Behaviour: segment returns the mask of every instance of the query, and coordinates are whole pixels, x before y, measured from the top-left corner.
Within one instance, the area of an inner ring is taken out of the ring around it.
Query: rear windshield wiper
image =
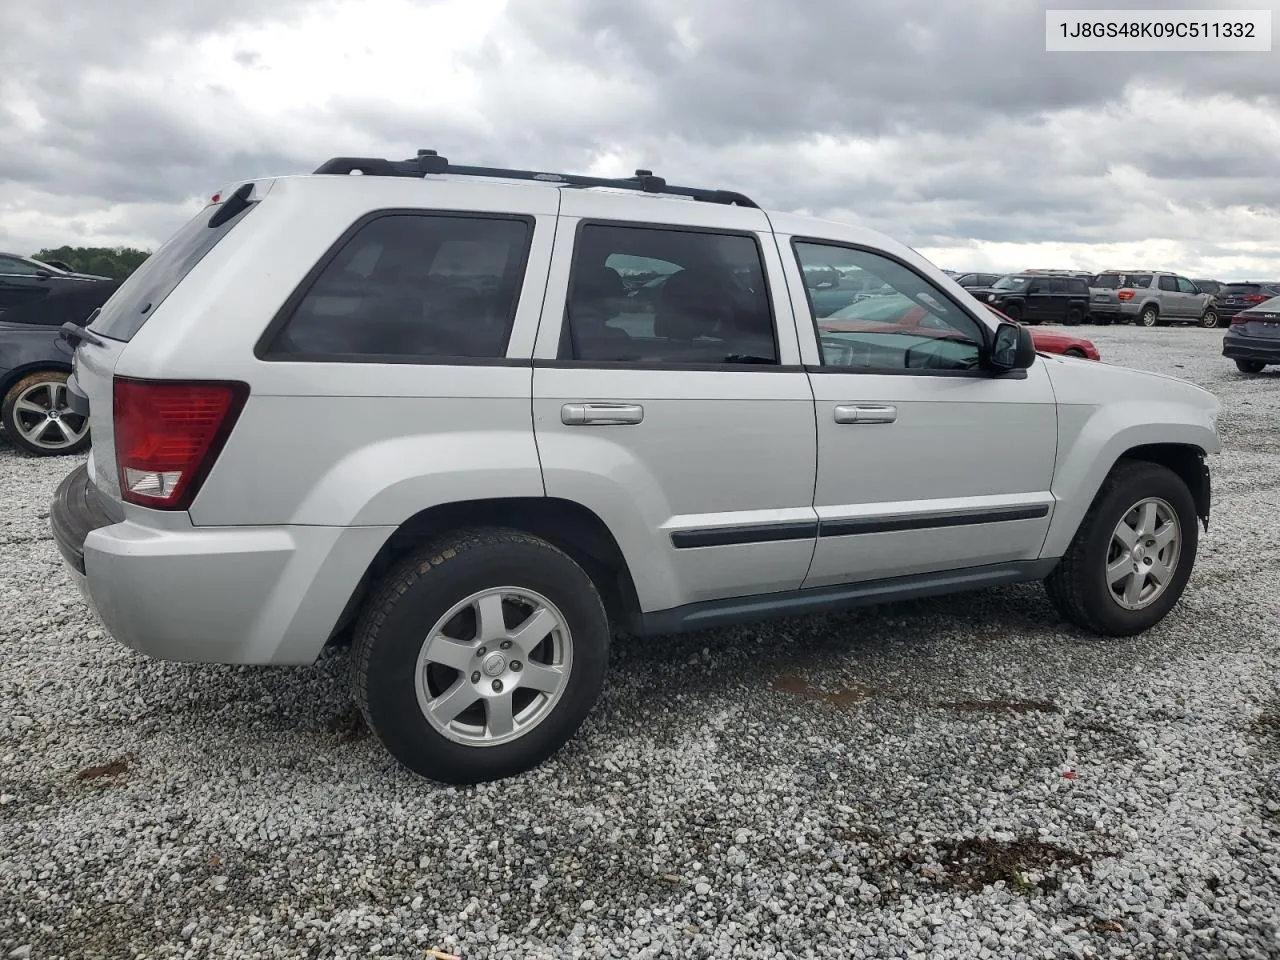
[[[71,321],[66,321],[60,327],[60,338],[64,340],[74,348],[82,341],[88,342],[95,346],[105,346],[105,342],[97,336],[81,326]]]

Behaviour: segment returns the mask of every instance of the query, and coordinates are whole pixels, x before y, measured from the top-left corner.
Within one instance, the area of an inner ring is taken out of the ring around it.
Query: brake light
[[[149,381],[116,377],[113,386],[116,457],[122,498],[128,502],[157,509],[184,510],[190,505],[221,450],[248,397],[248,385],[236,382]]]
[[[1256,294],[1254,295],[1248,295],[1244,297],[1244,300],[1249,303],[1260,303],[1265,301],[1270,298],[1264,294]]]
[[[1122,289],[1117,294],[1117,298],[1120,300],[1127,301],[1133,299],[1135,295],[1134,290]]]

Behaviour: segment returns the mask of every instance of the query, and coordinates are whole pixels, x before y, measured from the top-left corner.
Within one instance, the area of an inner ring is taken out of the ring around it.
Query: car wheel
[[[1260,374],[1265,368],[1266,364],[1262,362],[1253,360],[1237,359],[1235,363],[1240,372],[1248,374]]]
[[[1186,484],[1167,467],[1140,461],[1121,461],[1105,481],[1058,566],[1045,582],[1048,594],[1061,616],[1080,627],[1105,636],[1128,636],[1140,633],[1160,622],[1180,599],[1193,567],[1198,544],[1197,516],[1194,501]]]
[[[1159,315],[1156,307],[1147,307],[1142,311],[1139,322],[1141,326],[1151,328],[1159,325]]]
[[[1069,326],[1079,326],[1083,321],[1083,313],[1079,309],[1073,308],[1067,311],[1065,319],[1065,324]]]
[[[88,418],[70,411],[66,383],[69,374],[61,371],[42,371],[27,375],[11,387],[0,404],[0,420],[9,438],[18,448],[31,455],[42,456],[77,454],[86,450],[91,443]]]
[[[576,733],[600,694],[605,674],[610,636],[609,621],[594,582],[575,561],[545,540],[517,530],[483,529],[453,534],[416,551],[391,571],[367,603],[356,628],[353,652],[355,696],[370,728],[397,761],[423,777],[454,784],[472,784],[512,776],[536,766],[558,751]]]
[[[1078,348],[1072,347],[1064,350],[1064,355],[1085,359],[1086,356],[1084,352]]]
[[[1217,328],[1220,324],[1216,311],[1212,310],[1207,310],[1203,315],[1200,322],[1202,327],[1209,329]]]
[[[1021,322],[1023,313],[1021,307],[1015,304],[1012,304],[1001,309],[1008,317],[1016,322]]]

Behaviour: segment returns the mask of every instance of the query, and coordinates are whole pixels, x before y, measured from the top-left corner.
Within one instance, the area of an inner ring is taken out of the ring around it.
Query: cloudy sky
[[[215,188],[233,179],[310,170],[334,155],[411,156],[418,147],[434,148],[458,162],[625,175],[645,166],[675,182],[740,189],[766,206],[859,221],[901,238],[944,266],[958,269],[1142,265],[1219,278],[1280,277],[1280,48],[1270,53],[1045,53],[1045,8],[1105,6],[1032,0],[251,0],[113,0],[101,3],[0,2],[0,249],[21,253],[63,244],[155,247]],[[1231,4],[1202,0],[1181,6],[1280,10],[1280,0]]]

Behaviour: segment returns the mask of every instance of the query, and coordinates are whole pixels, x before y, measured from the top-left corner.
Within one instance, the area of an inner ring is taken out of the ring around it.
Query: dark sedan
[[[1275,296],[1234,315],[1223,341],[1223,356],[1233,359],[1241,372],[1252,374],[1261,373],[1267,365],[1280,365],[1280,296]]]
[[[83,452],[90,444],[87,419],[69,408],[66,381],[71,371],[72,348],[62,339],[60,327],[65,321],[83,325],[121,283],[116,280],[99,280],[62,288],[37,301],[10,309],[0,319],[0,423],[9,442],[27,453],[42,456]]]
[[[74,272],[34,259],[0,252],[0,316],[18,307],[41,301],[51,294],[78,288],[86,284],[100,283],[107,278]]]

